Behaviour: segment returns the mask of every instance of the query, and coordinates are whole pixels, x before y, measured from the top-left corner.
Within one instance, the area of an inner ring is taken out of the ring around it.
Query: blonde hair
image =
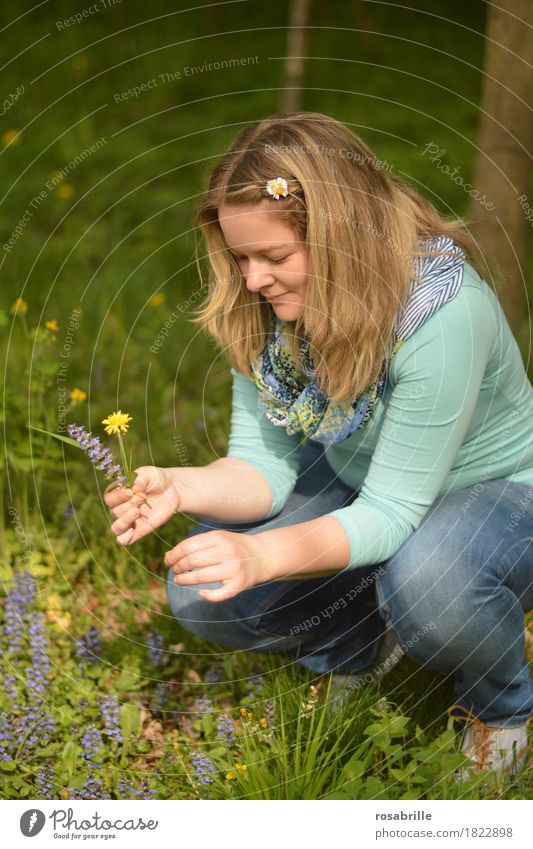
[[[217,215],[221,204],[257,205],[263,197],[271,198],[272,209],[286,221],[305,245],[308,256],[308,282],[302,315],[291,325],[290,345],[295,362],[300,365],[298,349],[303,336],[309,340],[317,383],[330,400],[353,400],[379,375],[384,357],[391,355],[398,310],[406,302],[412,279],[411,262],[419,241],[438,235],[450,236],[465,252],[468,260],[479,271],[481,258],[462,221],[444,219],[433,205],[408,184],[391,175],[366,144],[345,125],[322,112],[297,112],[270,116],[242,131],[212,170],[196,220],[207,247],[208,280],[205,284],[197,248],[196,261],[206,298],[192,320],[214,338],[236,370],[252,378],[251,362],[265,346],[275,318],[272,308],[258,293],[248,292],[236,261],[227,248]],[[267,180],[280,176],[286,178],[290,195],[275,200],[264,190]]]

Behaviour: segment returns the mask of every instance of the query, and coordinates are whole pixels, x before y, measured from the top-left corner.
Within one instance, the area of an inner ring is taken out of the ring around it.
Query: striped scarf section
[[[412,282],[407,300],[398,317],[395,329],[395,340],[390,357],[384,359],[380,374],[367,390],[352,401],[330,402],[315,383],[313,362],[309,354],[309,341],[304,338],[298,347],[303,370],[298,370],[292,356],[286,335],[287,325],[283,320],[276,318],[274,329],[262,351],[251,365],[258,392],[258,408],[276,426],[284,426],[288,434],[303,433],[301,444],[305,444],[309,438],[327,446],[340,442],[365,425],[371,417],[384,391],[390,359],[407,339],[445,303],[455,297],[461,285],[465,258],[463,251],[448,236],[438,236],[419,243],[418,248],[419,253],[434,253],[438,255],[415,256],[412,261]]]

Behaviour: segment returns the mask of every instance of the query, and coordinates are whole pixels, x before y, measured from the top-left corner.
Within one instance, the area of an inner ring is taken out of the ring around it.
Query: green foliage
[[[165,602],[163,553],[190,529],[193,521],[180,516],[129,552],[115,545],[96,474],[91,473],[85,458],[35,429],[57,432],[64,388],[67,418],[95,431],[112,407],[128,410],[135,419],[136,461],[165,466],[205,464],[226,452],[231,378],[213,343],[189,321],[201,294],[194,261],[194,215],[205,174],[242,125],[279,110],[280,64],[270,60],[273,38],[286,19],[286,2],[247,5],[246,54],[258,53],[260,63],[218,74],[198,74],[152,88],[150,94],[115,102],[112,95],[164,73],[206,62],[206,33],[214,29],[236,32],[243,27],[240,3],[224,7],[224,24],[215,5],[181,17],[187,36],[170,45],[164,23],[134,27],[145,15],[145,4],[125,3],[50,38],[57,41],[57,66],[50,67],[49,50],[24,51],[24,67],[13,61],[2,70],[5,92],[15,92],[22,72],[35,82],[4,117],[2,131],[33,126],[1,152],[0,177],[7,194],[0,209],[0,224],[6,239],[48,179],[101,137],[105,143],[50,191],[9,253],[2,252],[1,354],[4,368],[0,456],[0,580],[4,596],[23,567],[37,583],[37,611],[44,615],[50,668],[47,700],[57,731],[45,745],[31,743],[31,729],[17,738],[31,694],[26,670],[32,659],[27,632],[21,655],[7,650],[5,598],[0,608],[0,644],[3,681],[15,676],[16,701],[0,689],[0,709],[17,741],[10,760],[0,760],[0,797],[39,798],[38,775],[45,765],[51,772],[54,798],[67,799],[83,787],[91,772],[80,740],[90,724],[104,734],[94,770],[111,798],[122,798],[121,777],[138,791],[145,778],[159,798],[364,799],[532,798],[531,772],[500,786],[486,779],[458,786],[453,773],[464,763],[451,724],[444,719],[450,693],[437,679],[406,660],[377,688],[364,688],[342,707],[329,702],[327,681],[313,682],[301,668],[258,655],[221,653],[178,628]],[[303,108],[332,114],[362,134],[375,151],[447,213],[464,215],[469,197],[423,155],[424,145],[434,141],[447,151],[443,159],[469,179],[475,154],[485,4],[441,1],[429,15],[389,5],[369,5],[367,27],[353,17],[356,4],[336,3],[333,27],[325,4],[316,4],[309,54],[332,59],[308,59]],[[13,57],[51,28],[44,6],[9,31]],[[100,658],[79,662],[75,643],[93,624],[102,635]],[[106,736],[99,699],[117,696],[121,742]],[[157,626],[169,652],[160,668],[151,663],[146,647],[149,631]],[[210,758],[214,771],[201,775],[190,760],[202,753]],[[177,316],[155,352],[151,349],[173,311]],[[57,19],[71,15],[71,4],[61,0],[54,6]],[[231,743],[220,733],[221,715],[233,723]],[[69,398],[76,386],[88,393],[87,403]],[[3,6],[14,21],[19,7],[9,1]],[[150,7],[154,17],[169,10],[157,1]],[[73,309],[80,309],[78,327],[68,328]],[[28,308],[11,309],[20,296]],[[115,34],[130,27],[127,39]]]

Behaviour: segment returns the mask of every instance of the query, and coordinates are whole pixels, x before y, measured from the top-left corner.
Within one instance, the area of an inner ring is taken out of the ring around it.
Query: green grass
[[[51,667],[46,694],[57,730],[44,749],[26,736],[17,754],[17,771],[0,760],[0,796],[40,798],[37,776],[44,763],[51,768],[56,799],[79,791],[91,771],[80,746],[81,733],[91,724],[104,731],[98,696],[115,694],[121,706],[122,743],[107,738],[98,757],[106,794],[120,798],[119,777],[124,773],[139,791],[146,776],[158,798],[529,798],[533,787],[531,772],[507,784],[458,788],[451,775],[459,759],[445,712],[453,697],[450,683],[406,660],[377,688],[362,689],[345,708],[328,706],[326,681],[318,682],[285,658],[231,653],[195,639],[178,627],[166,603],[163,552],[189,531],[193,521],[178,517],[130,551],[119,550],[112,538],[99,480],[89,474],[85,459],[38,434],[29,437],[27,422],[55,431],[58,411],[58,377],[70,314],[79,306],[82,315],[69,350],[66,387],[86,390],[88,401],[69,411],[69,418],[101,434],[100,419],[119,406],[132,416],[136,464],[205,464],[226,452],[230,410],[230,375],[220,352],[190,324],[186,307],[156,355],[149,349],[170,314],[199,288],[194,260],[193,218],[208,170],[241,127],[279,109],[287,4],[277,0],[269,4],[237,3],[168,16],[168,4],[129,2],[59,31],[54,22],[73,14],[70,2],[41,7],[10,27],[2,45],[3,68],[3,99],[23,84],[25,93],[0,117],[0,136],[18,129],[18,142],[0,149],[0,226],[3,246],[28,208],[34,213],[10,252],[0,251],[4,377],[3,523],[0,527],[0,574],[5,595],[24,566],[39,583],[32,617],[43,613]],[[368,3],[366,32],[347,2],[317,4],[309,39],[303,108],[330,113],[364,136],[379,156],[425,191],[444,212],[466,214],[467,196],[423,155],[424,145],[435,141],[468,179],[474,160],[483,49],[484,3],[419,3],[420,12]],[[19,652],[9,653],[2,626],[3,675],[18,675],[16,713],[4,687],[0,708],[11,722],[19,722],[32,697],[25,673],[32,651],[27,631]],[[100,660],[78,664],[74,644],[93,624],[103,639]],[[184,68],[228,58],[258,55],[259,62],[235,69],[186,76]],[[105,142],[64,178],[61,191],[47,189],[46,182],[99,139]],[[113,96],[169,72],[182,77],[121,101]],[[159,666],[148,659],[146,643],[153,628],[162,636],[167,653]],[[205,785],[194,776],[191,755],[205,752],[215,769]],[[217,718],[224,713],[234,722],[234,744],[217,737]],[[20,3],[3,4],[4,25],[21,14]],[[13,316],[9,309],[17,296],[29,303],[26,316]],[[437,23],[426,11],[458,21]],[[59,326],[55,334],[42,326],[54,318]],[[32,199],[46,189],[43,202],[33,210]],[[165,704],[158,707],[159,685],[164,684]],[[158,306],[149,300],[157,292],[165,296]],[[24,532],[15,532],[14,514]]]

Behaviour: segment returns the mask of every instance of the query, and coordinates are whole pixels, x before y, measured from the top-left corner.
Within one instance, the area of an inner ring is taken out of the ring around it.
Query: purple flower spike
[[[124,472],[119,464],[114,464],[114,459],[110,449],[104,446],[98,437],[93,437],[91,432],[87,433],[82,426],[72,424],[67,425],[67,431],[70,437],[76,440],[78,444],[85,452],[95,467],[101,471],[105,471],[105,480],[116,480],[121,486],[125,485],[127,481]]]
[[[118,743],[122,742],[122,736],[120,728],[120,706],[116,695],[112,694],[101,701],[101,711],[104,722],[105,731],[109,738],[115,739]]]
[[[153,665],[158,668],[164,664],[166,660],[166,656],[164,652],[164,638],[157,630],[153,629],[149,633],[147,639],[148,657]]]
[[[212,783],[213,779],[209,775],[217,772],[216,767],[212,760],[207,755],[196,752],[194,752],[190,757],[194,772],[194,777],[202,784]]]

